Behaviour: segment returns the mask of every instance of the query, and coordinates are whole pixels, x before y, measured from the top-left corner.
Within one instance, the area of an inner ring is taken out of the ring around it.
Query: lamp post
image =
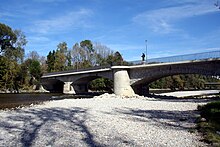
[[[147,54],[147,40],[145,40],[146,48],[146,64],[148,59]]]

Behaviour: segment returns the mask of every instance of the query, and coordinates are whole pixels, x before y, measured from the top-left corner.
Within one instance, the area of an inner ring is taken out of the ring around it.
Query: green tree
[[[110,80],[105,78],[98,78],[94,80],[89,83],[89,88],[92,90],[96,91],[100,91],[104,92],[105,91],[109,92],[113,92],[113,81]]]
[[[10,91],[14,90],[18,91],[19,85],[19,78],[20,74],[19,73],[21,69],[20,68],[20,64],[18,64],[23,62],[24,54],[24,47],[26,44],[27,43],[25,35],[19,30],[13,30],[8,26],[4,24],[0,23],[0,51],[1,53],[0,58],[1,58],[0,62],[1,70],[0,75],[1,73],[0,84],[1,84],[0,87],[1,87],[5,90],[10,90]]]
[[[91,53],[92,52],[94,52],[93,45],[91,41],[89,40],[85,40],[80,42],[80,46],[86,50],[87,50]]]
[[[32,60],[30,61],[29,70],[30,74],[35,78],[33,79],[37,79],[35,80],[39,81],[42,74],[41,69],[40,62],[36,60]]]
[[[57,71],[64,71],[65,68],[66,58],[64,54],[65,53],[63,53],[59,50],[57,50],[55,54],[55,55],[54,70]]]
[[[16,42],[17,38],[16,34],[13,31],[10,27],[4,24],[0,23],[0,52],[4,52],[8,50],[6,49],[13,48],[13,44]]]
[[[5,80],[4,76],[6,75],[7,69],[7,62],[6,64],[7,61],[6,60],[8,59],[2,56],[0,56],[0,88],[4,90],[5,90],[6,86],[5,88]]]
[[[52,72],[56,69],[54,68],[55,60],[55,52],[54,49],[52,53],[51,50],[47,56],[47,62],[46,60],[47,66],[47,70],[48,72]]]
[[[160,79],[151,83],[150,86],[152,88],[161,88],[161,89],[165,88],[169,88],[173,90],[178,89],[182,90],[185,89],[204,89],[205,87],[205,83],[210,82],[218,82],[219,80],[215,78],[208,76],[204,76],[196,74],[188,74],[184,75],[180,75],[170,76],[163,78]]]
[[[61,53],[66,54],[67,54],[68,49],[67,44],[66,42],[62,42],[58,44],[57,47],[57,51],[58,49]]]
[[[106,62],[107,64],[112,66],[115,65],[129,65],[129,63],[123,60],[123,58],[121,54],[117,51],[117,52],[114,53],[114,55],[109,55],[106,60]]]
[[[5,57],[2,57],[1,55],[0,59],[1,58],[0,62],[2,63],[0,63],[1,73],[0,71],[1,76],[0,80],[1,86],[4,90],[8,90],[13,91],[11,90],[16,90],[18,89],[17,85],[17,81],[16,80],[19,70],[19,66],[16,61],[11,61],[11,60]]]

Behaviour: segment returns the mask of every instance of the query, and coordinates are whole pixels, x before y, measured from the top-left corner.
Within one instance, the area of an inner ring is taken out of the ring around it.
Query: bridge
[[[114,81],[114,92],[116,95],[131,96],[135,94],[144,95],[148,93],[148,87],[146,86],[152,82],[164,77],[169,76],[181,74],[197,74],[213,76],[220,76],[220,50],[219,52],[219,57],[191,60],[186,61],[170,62],[154,62],[154,64],[145,64],[129,66],[120,66],[104,67],[92,68],[94,69],[75,71],[76,70],[69,71],[49,73],[42,76],[41,81],[44,88],[52,92],[60,92],[72,94],[84,92],[88,92],[88,83],[93,80],[100,77],[107,78]]]

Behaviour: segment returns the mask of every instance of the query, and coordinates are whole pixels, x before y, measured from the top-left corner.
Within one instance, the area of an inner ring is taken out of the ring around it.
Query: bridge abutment
[[[113,67],[114,71],[113,69],[114,81],[114,92],[116,95],[127,96],[131,96],[135,95],[135,94],[131,86],[130,85],[130,80],[129,75],[126,69],[124,69]]]
[[[72,82],[64,82],[63,89],[63,93],[66,94],[76,94],[76,93],[72,85],[71,86]]]

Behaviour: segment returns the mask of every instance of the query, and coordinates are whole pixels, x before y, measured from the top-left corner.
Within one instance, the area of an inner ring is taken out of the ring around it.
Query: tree
[[[54,49],[52,53],[51,50],[47,56],[47,63],[46,61],[47,65],[47,70],[48,72],[52,72],[56,69],[54,69],[55,59],[55,52]]]
[[[96,41],[93,45],[94,52],[102,58],[107,58],[109,55],[113,55],[114,54],[113,50],[112,50],[106,46],[101,44],[102,43],[97,43]]]
[[[19,70],[19,67],[17,63],[18,62],[12,61],[6,57],[0,56],[0,63],[1,73],[0,71],[1,76],[0,80],[1,86],[4,90],[8,90],[7,89],[11,91],[14,89],[14,90],[18,90],[16,78],[18,74]]]
[[[115,65],[128,65],[130,64],[125,61],[124,61],[122,56],[118,51],[113,54],[115,55],[109,55],[106,60],[107,64],[112,66]]]
[[[106,46],[99,43],[94,43],[93,48],[94,48],[95,58],[95,63],[94,65],[102,66],[107,65],[107,61],[106,60],[108,57],[109,56],[113,55],[113,51],[109,48]]]
[[[71,51],[68,51],[66,56],[67,64],[66,70],[67,68],[67,70],[71,69],[72,66],[71,57],[72,59],[71,55]]]
[[[171,88],[169,89],[174,90],[178,89],[180,90],[187,89],[204,89],[205,87],[205,83],[208,82],[218,82],[219,80],[208,76],[204,76],[196,74],[187,74],[185,75],[177,75],[165,77],[151,83],[150,86],[152,88],[160,88],[158,89]]]
[[[175,75],[176,76],[172,76],[173,83],[173,87],[176,88],[180,89],[181,90],[185,89],[184,88],[184,82],[181,78],[181,76]]]
[[[82,66],[81,68],[82,61],[83,63],[86,59],[86,51],[80,46],[79,45],[77,42],[73,47],[71,52],[72,58],[74,64],[74,68],[76,69],[83,68]]]
[[[13,31],[9,26],[0,23],[0,52],[2,52],[5,57],[12,59],[10,60],[15,60],[21,63],[22,61],[23,63],[24,51],[24,47],[27,43],[26,37],[25,37],[24,33],[20,30],[15,30]]]
[[[61,53],[66,54],[68,50],[67,43],[66,42],[62,42],[57,45],[57,51],[58,49]]]
[[[28,58],[34,60],[39,60],[40,59],[40,55],[35,51],[31,51],[30,53],[29,51]]]
[[[0,52],[4,52],[9,48],[13,48],[13,44],[16,42],[17,38],[16,34],[13,31],[10,27],[4,24],[0,23]]]
[[[56,71],[64,71],[65,67],[66,59],[65,55],[59,50],[57,50],[55,54],[54,69]]]
[[[27,43],[26,38],[23,32],[19,30],[13,30],[8,26],[4,24],[0,23],[0,54],[1,52],[0,58],[1,58],[0,62],[1,70],[0,75],[1,73],[0,84],[1,84],[0,87],[1,87],[5,90],[10,90],[10,91],[14,90],[18,91],[19,85],[20,80],[19,82],[20,73],[21,69],[19,63],[21,63],[23,62],[24,54],[24,47],[26,44]]]
[[[98,78],[94,80],[89,83],[89,88],[92,90],[98,91],[102,91],[113,92],[113,81],[110,80],[105,78]]]
[[[92,52],[94,52],[93,45],[91,41],[89,40],[85,40],[80,42],[80,46],[86,50],[87,50],[91,53]]]
[[[4,76],[6,75],[7,69],[7,62],[6,64],[7,61],[6,60],[8,59],[2,56],[0,56],[0,88],[5,90],[6,86],[5,88],[5,80]]]
[[[24,49],[24,45],[25,47],[28,42],[26,39],[26,37],[22,31],[20,30],[14,30],[14,32],[16,35],[17,39],[14,45],[15,49],[16,47],[15,54],[15,60],[16,58],[17,62],[22,63],[24,59],[25,50]]]
[[[29,70],[30,73],[34,78],[35,79],[38,81],[39,81],[42,73],[41,71],[40,62],[34,59],[30,61]]]
[[[85,40],[80,42],[80,46],[82,49],[83,50],[85,59],[84,58],[83,62],[86,61],[84,62],[91,64],[89,65],[94,65],[94,59],[95,55],[94,57],[94,51],[92,42],[89,40]]]
[[[39,60],[41,66],[41,70],[42,74],[47,72],[47,68],[46,57],[45,56],[41,56]]]

